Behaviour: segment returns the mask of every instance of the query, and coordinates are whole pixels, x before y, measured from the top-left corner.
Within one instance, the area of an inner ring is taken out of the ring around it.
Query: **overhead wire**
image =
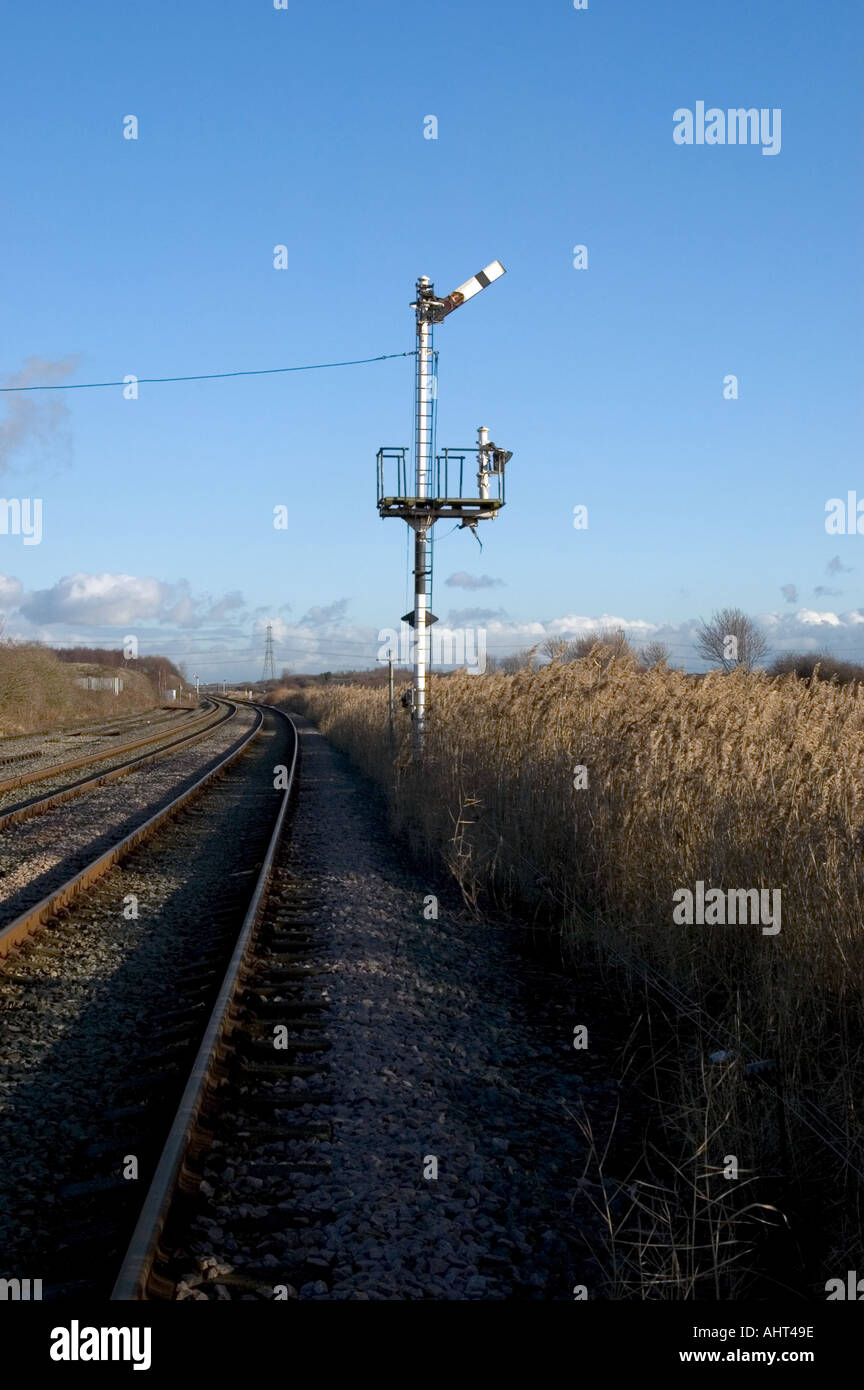
[[[416,355],[412,351],[379,355],[369,358],[262,369],[251,369],[223,372],[161,377],[132,377],[136,384],[157,384],[281,374],[361,365]],[[129,385],[129,378],[118,381],[25,385],[0,387],[0,393],[17,393],[37,391],[91,389]]]

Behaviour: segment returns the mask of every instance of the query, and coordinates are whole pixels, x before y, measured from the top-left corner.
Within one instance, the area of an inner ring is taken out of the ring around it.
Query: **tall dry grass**
[[[726,1154],[736,1155],[751,1187],[755,1179],[793,1205],[816,1206],[818,1261],[828,1279],[856,1267],[861,1237],[859,1172],[864,1172],[861,1116],[864,1025],[864,697],[861,688],[742,672],[694,678],[662,667],[648,671],[596,649],[592,657],[514,674],[433,678],[423,796],[410,762],[408,718],[399,710],[396,748],[388,744],[386,693],[375,689],[317,687],[298,692],[292,702],[388,790],[397,826],[446,863],[469,900],[546,913],[622,967],[622,978],[665,999],[669,1033],[651,1085],[664,1095],[665,1123],[680,1135],[682,1163],[694,1165],[688,1181],[707,1211],[730,1192],[715,1170]],[[687,926],[673,922],[673,893],[701,881],[709,888],[782,890],[782,927],[778,935],[763,935],[759,925]],[[573,787],[576,767],[587,768],[587,788]]]

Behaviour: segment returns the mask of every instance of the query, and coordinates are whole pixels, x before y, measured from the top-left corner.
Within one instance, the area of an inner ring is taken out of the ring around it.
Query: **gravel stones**
[[[616,1097],[602,1058],[573,1050],[573,1023],[593,1023],[571,977],[544,967],[525,948],[517,930],[467,917],[449,885],[417,874],[387,833],[385,811],[378,796],[305,719],[296,720],[302,734],[299,802],[280,863],[301,890],[315,944],[311,960],[329,972],[318,979],[328,1007],[322,1020],[331,1044],[326,1082],[329,1102],[274,1114],[271,1177],[265,1179],[260,1230],[236,1220],[245,1189],[237,1175],[252,1156],[241,1136],[247,1117],[222,1115],[224,1138],[205,1160],[206,1180],[219,1189],[214,1219],[236,1247],[230,1262],[237,1296],[248,1296],[244,1278],[273,1289],[290,1284],[302,1299],[445,1300],[572,1299],[573,1285],[587,1280],[592,1247],[602,1243],[602,1231],[588,1203],[573,1204],[587,1152],[575,1118],[586,1107],[598,1136],[611,1121]],[[330,1138],[278,1145],[280,1122],[296,1125],[303,1116],[330,1124]],[[201,1205],[200,1218],[187,1233],[186,1250],[226,1258]],[[439,919],[423,919],[424,896],[439,896]],[[329,1172],[301,1172],[301,1163],[315,1158],[329,1165]],[[176,1265],[188,1284],[187,1261],[180,1250]],[[321,1276],[313,1272],[325,1250]],[[264,1150],[255,1149],[256,1172]]]

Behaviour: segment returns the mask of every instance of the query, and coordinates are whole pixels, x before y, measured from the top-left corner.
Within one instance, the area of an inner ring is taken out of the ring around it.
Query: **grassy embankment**
[[[156,692],[147,677],[134,672],[123,671],[124,689],[116,696],[110,691],[86,691],[75,684],[75,678],[84,675],[115,675],[121,673],[109,668],[61,662],[52,650],[43,647],[4,642],[0,644],[0,738],[114,715],[135,714],[157,704]]]

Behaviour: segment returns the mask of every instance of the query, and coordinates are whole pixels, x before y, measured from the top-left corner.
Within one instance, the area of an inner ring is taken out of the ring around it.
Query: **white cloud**
[[[150,576],[81,572],[63,577],[50,587],[27,593],[16,577],[0,575],[0,607],[11,616],[6,628],[15,636],[66,645],[116,645],[127,631],[135,632],[150,651],[162,650],[193,667],[233,680],[260,676],[267,624],[272,624],[276,663],[298,673],[373,667],[380,644],[377,626],[346,622],[347,599],[309,608],[300,620],[289,620],[287,604],[250,611],[242,594],[235,589],[218,598],[194,592],[186,580],[169,583]],[[487,653],[501,657],[554,637],[575,638],[608,629],[622,629],[637,648],[653,639],[669,646],[673,663],[694,670],[705,669],[695,650],[696,618],[673,624],[611,614],[570,614],[544,619],[512,620],[503,609],[454,610],[440,625],[439,636],[466,622],[484,628]],[[840,658],[864,661],[864,608],[838,612],[805,608],[754,615],[769,638],[772,656],[794,651],[830,650]]]
[[[214,601],[209,595],[195,595],[186,580],[170,584],[152,577],[144,577],[121,573],[93,573],[79,572],[62,578],[49,588],[22,594],[19,581],[8,581],[18,585],[18,607],[22,616],[31,624],[98,627],[127,627],[149,621],[185,629],[198,628],[230,620],[236,623],[246,608],[245,601],[237,590]]]
[[[158,618],[165,601],[167,586],[152,578],[141,578],[126,574],[91,574],[80,572],[61,578],[53,587],[24,595],[19,604],[22,615],[32,623],[86,624],[92,626],[127,626],[137,621]]]
[[[808,628],[817,625],[825,625],[831,627],[837,627],[842,626],[842,622],[838,615],[832,612],[820,612],[801,608],[795,615],[796,623]]]

